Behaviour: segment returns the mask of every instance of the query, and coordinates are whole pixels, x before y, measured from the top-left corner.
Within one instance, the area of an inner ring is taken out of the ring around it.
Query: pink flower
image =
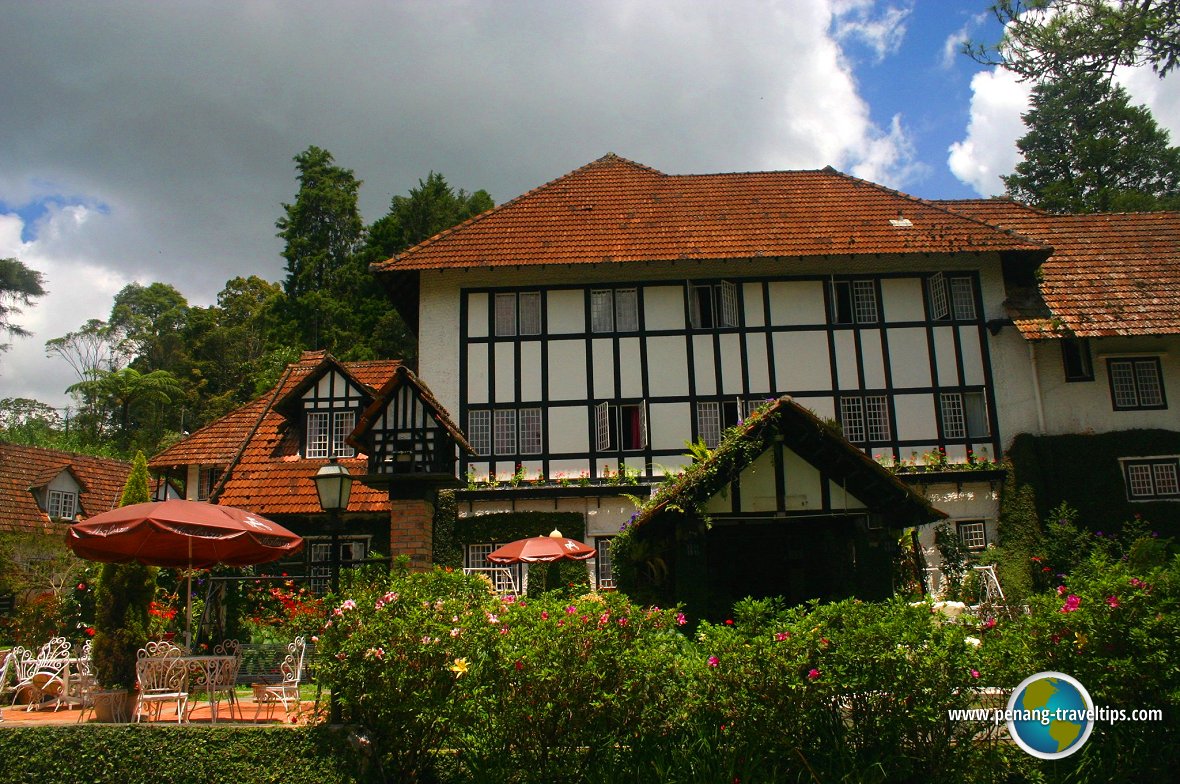
[[[1115,609],[1119,607],[1120,605],[1118,598],[1114,594],[1106,598],[1105,602],[1110,608]]]
[[[709,655],[707,662],[709,667],[715,668],[719,666],[719,659],[714,655]]]
[[[986,629],[990,629],[996,626],[996,619],[993,617],[989,618],[983,623],[982,628]]]
[[[1062,585],[1057,587],[1057,593],[1059,596],[1065,594],[1068,590],[1066,586]]]
[[[812,668],[808,673],[807,676],[809,680],[815,680],[820,678],[821,674],[820,670],[816,668]]]
[[[973,668],[970,672],[972,678],[977,679],[981,676],[978,670],[974,669]]]
[[[1080,604],[1080,597],[1070,593],[1066,598],[1065,603],[1059,612],[1067,613],[1072,612],[1077,610]]]
[[[565,612],[570,615],[575,614],[577,610],[576,606],[570,605],[565,608]]]
[[[790,638],[790,632],[779,632],[775,634],[775,641],[784,641]]]
[[[687,624],[687,618],[683,612],[678,612],[675,619],[677,624],[681,626]]]

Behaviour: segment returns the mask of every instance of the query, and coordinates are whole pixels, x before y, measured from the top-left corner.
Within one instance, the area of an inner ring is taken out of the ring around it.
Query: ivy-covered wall
[[[1090,530],[1119,531],[1124,523],[1138,515],[1164,536],[1180,536],[1180,501],[1129,502],[1119,458],[1176,455],[1180,454],[1180,432],[1161,430],[1130,430],[1101,434],[1076,434],[1053,436],[1017,435],[1007,454],[1013,466],[1016,484],[1030,486],[1034,490],[1037,511],[1042,518],[1063,501],[1079,511],[1077,523]]]
[[[457,569],[463,568],[464,545],[475,543],[506,542],[547,534],[555,528],[572,539],[583,540],[585,533],[585,519],[580,513],[523,511],[480,515],[459,519],[454,491],[440,492],[435,508],[433,558],[436,565]],[[545,569],[534,566],[530,574],[530,592],[561,587],[572,583],[585,587],[589,582],[586,564],[582,562],[562,562]]]

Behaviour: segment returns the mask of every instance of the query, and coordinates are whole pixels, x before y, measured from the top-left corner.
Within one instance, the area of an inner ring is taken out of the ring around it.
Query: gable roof
[[[300,454],[299,427],[280,411],[279,403],[329,370],[338,370],[371,396],[390,379],[401,364],[400,360],[383,360],[363,362],[340,362],[325,351],[303,352],[298,361],[289,365],[275,387],[264,395],[192,434],[189,438],[156,455],[148,464],[156,471],[194,464],[221,467],[225,470],[212,494],[217,503],[245,508],[263,515],[317,514],[321,512],[312,476],[327,460],[303,459]],[[349,505],[349,512],[377,512],[389,509],[386,493],[354,483]],[[339,459],[355,477],[367,473],[367,458],[359,453],[356,457]]]
[[[1041,265],[1040,302],[1013,310],[1013,320],[1025,338],[1034,339],[1069,336],[1092,337],[1180,334],[1180,212],[1120,213],[1073,215],[1050,214],[1007,199],[942,201],[950,209],[1045,242],[1053,247],[1053,254]]]
[[[80,485],[79,510],[84,516],[90,516],[116,507],[131,468],[129,463],[118,460],[0,442],[0,532],[40,532],[52,530],[53,525],[47,513],[41,510],[32,491],[44,487],[63,472],[69,472]]]
[[[347,440],[350,445],[359,450],[370,448],[372,443],[371,428],[398,389],[405,385],[412,387],[438,423],[453,439],[460,448],[473,455],[475,451],[447,411],[421,379],[405,365],[400,365],[391,377],[374,396],[373,402],[360,416],[352,433]]]
[[[434,269],[697,259],[723,259],[912,253],[1010,251],[1045,254],[1044,245],[930,203],[833,170],[762,172],[672,176],[611,154],[435,236],[386,261],[372,264],[373,271],[392,273]]]
[[[643,525],[670,506],[690,507],[703,502],[719,492],[738,477],[750,462],[778,440],[817,467],[829,478],[843,483],[852,495],[867,505],[870,511],[881,513],[896,525],[907,526],[944,518],[946,514],[934,508],[929,501],[830,428],[811,411],[795,402],[790,396],[782,396],[755,412],[736,428],[706,460],[692,465],[682,474],[662,487],[634,518],[632,525]],[[742,453],[740,442],[754,442],[755,451]]]

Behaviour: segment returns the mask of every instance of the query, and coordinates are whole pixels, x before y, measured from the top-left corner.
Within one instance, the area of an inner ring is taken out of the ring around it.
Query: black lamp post
[[[345,465],[340,465],[334,457],[319,469],[314,477],[320,506],[328,515],[327,529],[330,535],[330,586],[332,593],[339,593],[339,574],[341,565],[339,545],[339,535],[342,527],[340,513],[348,507],[353,478]]]

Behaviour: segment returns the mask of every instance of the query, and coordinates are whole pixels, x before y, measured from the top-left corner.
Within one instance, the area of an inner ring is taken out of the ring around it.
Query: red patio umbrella
[[[189,569],[186,642],[191,643],[191,569],[217,565],[242,566],[271,562],[298,553],[302,547],[302,538],[266,518],[237,508],[176,499],[164,501],[135,504],[114,509],[70,525],[66,541],[76,554],[88,560],[113,563],[137,562],[145,565]]]
[[[507,564],[549,562],[560,560],[588,560],[596,554],[595,549],[580,542],[563,536],[556,530],[549,535],[526,538],[509,543],[495,550],[485,557],[493,563]]]

